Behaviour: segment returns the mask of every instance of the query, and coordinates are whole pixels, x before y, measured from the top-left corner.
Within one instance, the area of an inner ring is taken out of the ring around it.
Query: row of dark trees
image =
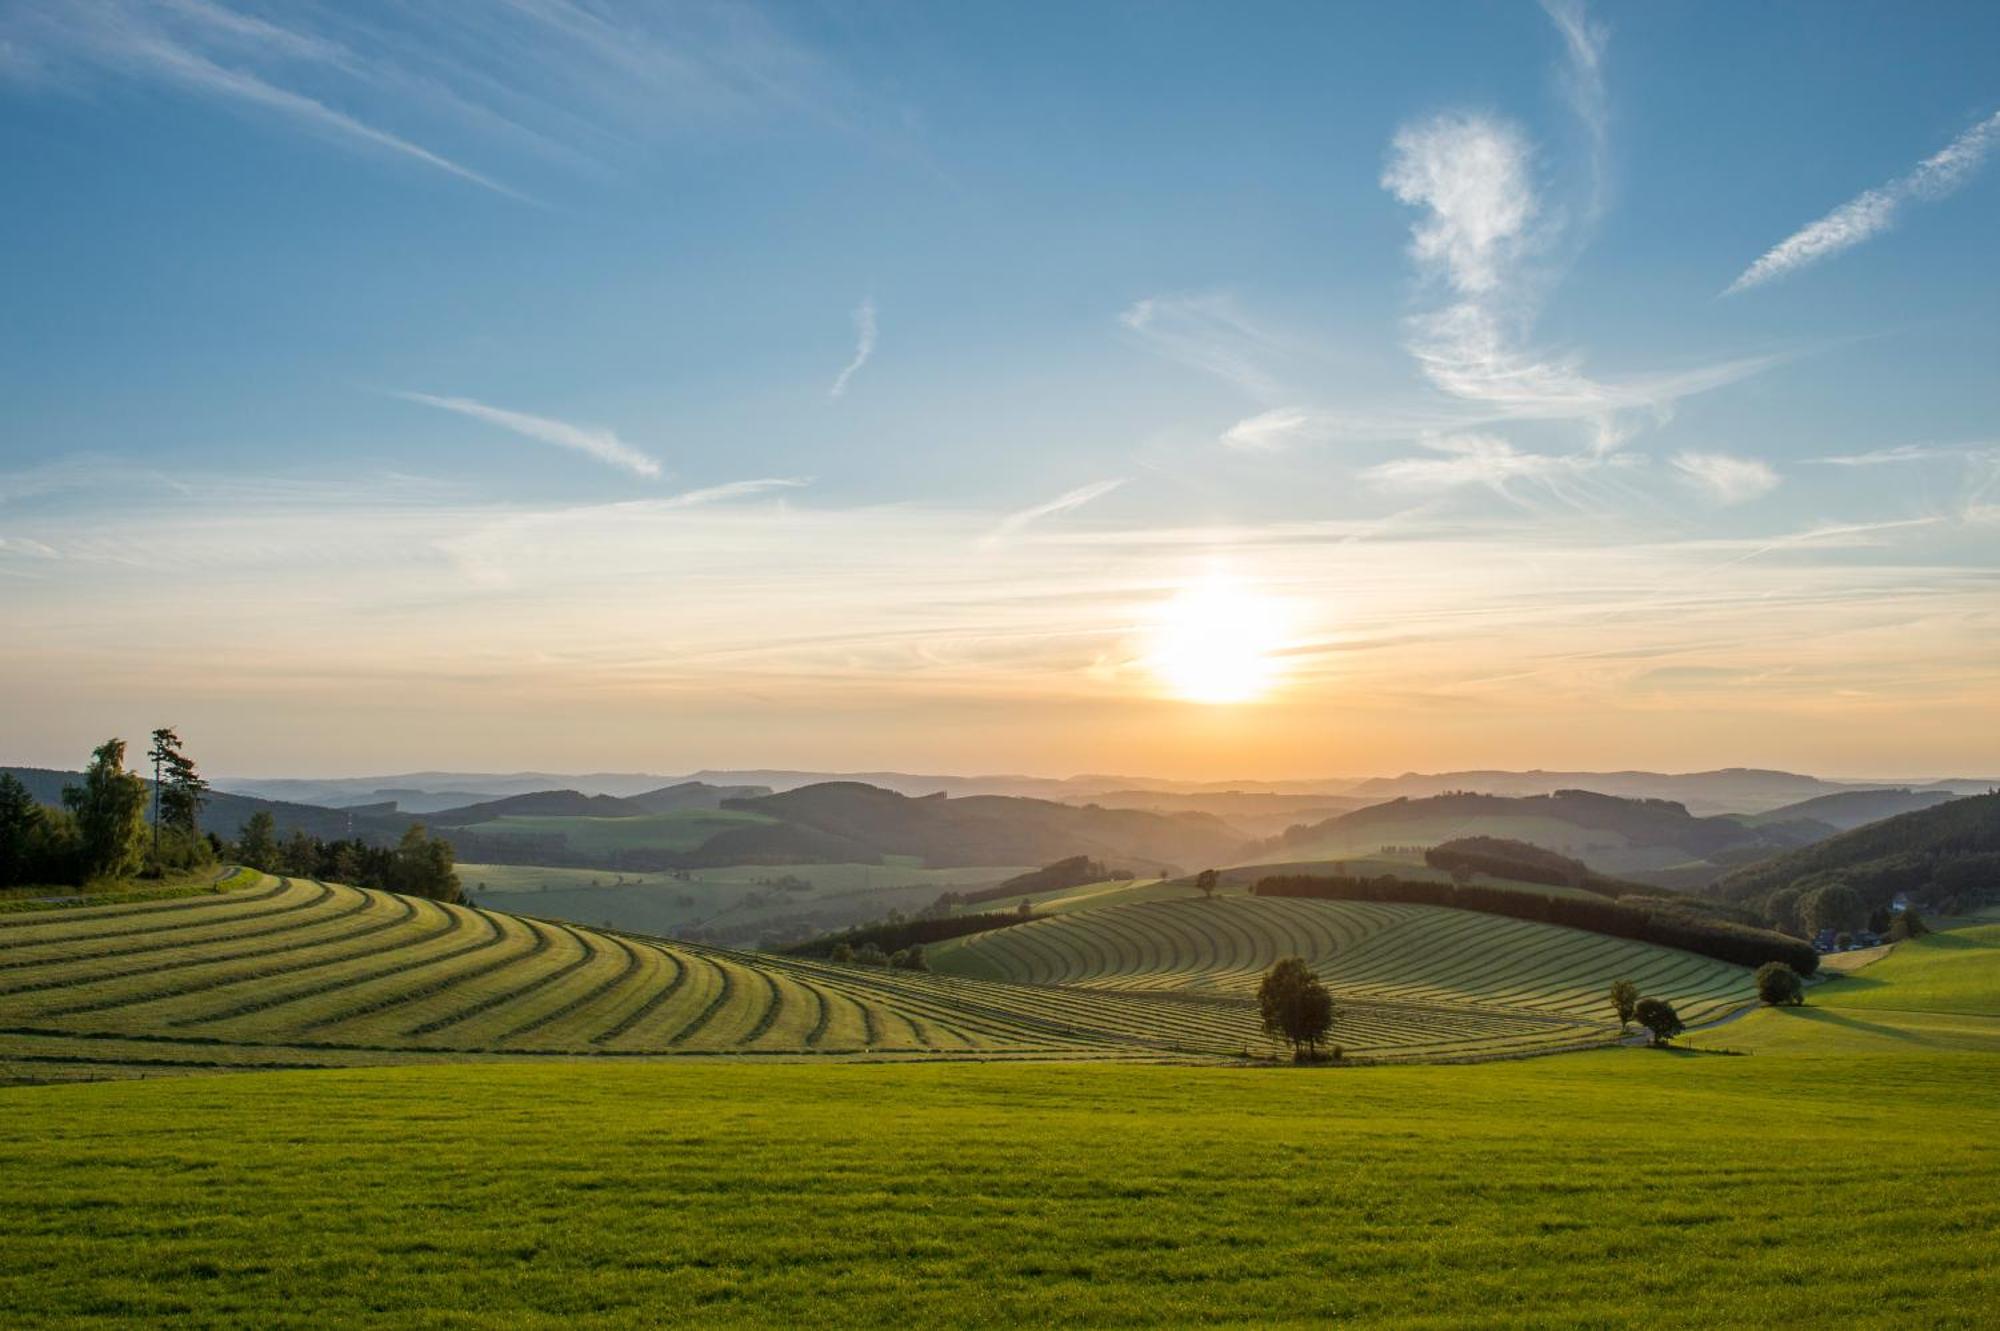
[[[1810,975],[1818,966],[1818,955],[1807,942],[1769,931],[1648,906],[1595,898],[1562,897],[1512,889],[1401,879],[1389,874],[1375,878],[1317,875],[1283,875],[1262,878],[1252,890],[1258,895],[1429,904],[1557,924],[1668,946],[1751,967],[1772,960],[1784,961],[1802,975]]]
[[[124,739],[113,738],[96,747],[79,783],[64,788],[60,807],[41,805],[13,774],[0,774],[0,887],[36,884],[79,886],[95,881],[198,867],[215,859],[216,843],[201,833],[199,816],[208,788],[172,728],[154,730],[148,755],[158,774],[152,786],[125,766],[127,748]],[[150,833],[147,820],[149,793],[153,814]]]
[[[225,848],[231,861],[268,873],[336,882],[455,903],[464,901],[451,842],[428,834],[422,825],[411,824],[395,847],[376,846],[357,839],[320,840],[297,829],[280,841],[273,816],[261,810],[247,821],[238,840]]]

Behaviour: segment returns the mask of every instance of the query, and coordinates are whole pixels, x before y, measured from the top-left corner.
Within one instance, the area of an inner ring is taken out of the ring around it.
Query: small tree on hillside
[[[1914,907],[1904,909],[1892,923],[1886,936],[1889,940],[1898,942],[1922,936],[1932,932]]]
[[[1205,898],[1212,899],[1219,884],[1219,874],[1217,870],[1210,868],[1200,871],[1196,876],[1195,885],[1203,894]]]
[[[1269,1034],[1284,1038],[1292,1047],[1295,1061],[1305,1061],[1317,1055],[1318,1046],[1332,1026],[1334,1011],[1331,995],[1324,985],[1308,968],[1302,958],[1292,957],[1278,961],[1265,975],[1259,988],[1259,1003],[1263,1029]]]
[[[1759,998],[1764,1004],[1774,1006],[1797,1006],[1803,1003],[1804,986],[1800,976],[1788,965],[1779,960],[1766,963],[1757,970],[1754,979]]]
[[[1685,1027],[1674,1008],[1666,1000],[1648,997],[1640,1000],[1635,1009],[1635,1019],[1650,1032],[1656,1045],[1665,1046],[1675,1037],[1682,1033]]]
[[[1640,999],[1639,989],[1633,981],[1620,979],[1612,984],[1609,991],[1609,999],[1621,1023],[1621,1032],[1627,1030],[1635,1015],[1636,1007]]]
[[[26,881],[31,842],[41,822],[40,807],[26,786],[11,773],[0,774],[0,887]]]
[[[1798,903],[1799,921],[1809,936],[1830,928],[1838,932],[1852,930],[1865,921],[1866,909],[1860,896],[1853,887],[1844,882],[1835,882],[1820,887],[1804,895]]]
[[[275,819],[270,812],[260,810],[252,815],[242,827],[235,849],[235,857],[243,866],[268,873],[277,866],[279,858]]]
[[[83,873],[86,879],[123,877],[141,867],[145,830],[146,786],[140,778],[124,769],[126,747],[123,739],[112,738],[95,750],[81,786],[65,786],[62,801],[77,821]]]

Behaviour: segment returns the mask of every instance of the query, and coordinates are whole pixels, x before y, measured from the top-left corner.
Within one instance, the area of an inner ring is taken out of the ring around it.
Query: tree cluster
[[[827,957],[833,963],[919,971],[929,971],[929,964],[921,946],[914,945],[892,952],[885,952],[876,942],[868,941],[856,947],[846,942],[834,944]]]
[[[213,860],[213,841],[201,835],[198,818],[206,785],[170,729],[154,734],[163,776],[155,788],[159,814],[150,837],[147,829],[148,783],[126,768],[126,742],[115,737],[96,747],[79,783],[63,788],[61,807],[42,806],[13,774],[0,774],[0,887],[34,884],[73,886],[202,865]]]
[[[224,849],[234,862],[268,873],[335,882],[455,903],[463,900],[451,842],[428,834],[420,824],[408,827],[396,847],[382,847],[351,839],[321,840],[298,830],[280,841],[272,814],[261,810],[247,821],[238,840]]]
[[[1520,890],[1400,879],[1390,874],[1377,878],[1312,875],[1285,875],[1262,878],[1253,889],[1257,895],[1429,904],[1552,923],[1677,948],[1751,967],[1773,959],[1786,962],[1802,975],[1810,974],[1818,967],[1818,955],[1809,944],[1777,933],[1667,909],[1592,898],[1559,897]]]
[[[858,953],[865,946],[872,946],[887,955],[909,948],[1023,923],[1036,917],[1031,912],[1005,911],[941,918],[924,918],[872,924],[817,938],[782,949],[787,954],[814,957],[831,957],[836,948],[844,945]]]

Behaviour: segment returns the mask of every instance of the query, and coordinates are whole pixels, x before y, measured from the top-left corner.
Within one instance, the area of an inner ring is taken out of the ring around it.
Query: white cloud
[[[518,191],[443,154],[338,109],[317,98],[276,83],[245,66],[247,61],[307,62],[352,70],[362,66],[336,44],[200,0],[161,5],[115,2],[91,7],[26,8],[0,29],[0,45],[42,52],[44,62],[60,55],[110,73],[156,81],[240,107],[261,109],[330,137],[400,156],[498,193],[533,202]]]
[[[1391,143],[1390,160],[1380,183],[1403,203],[1425,210],[1427,215],[1413,226],[1412,252],[1420,267],[1442,274],[1459,293],[1472,297],[1497,291],[1508,278],[1526,242],[1528,227],[1538,208],[1530,170],[1530,150],[1524,135],[1514,126],[1483,115],[1449,114],[1400,129]]]
[[[1488,434],[1466,433],[1427,440],[1425,446],[1440,456],[1399,458],[1363,469],[1362,476],[1369,482],[1391,490],[1433,492],[1472,486],[1484,487],[1511,497],[1510,483],[1527,480],[1544,482],[1579,474],[1600,464],[1600,459],[1589,455],[1558,455],[1520,451],[1504,438]]]
[[[1907,174],[1878,188],[1868,190],[1780,242],[1750,265],[1723,293],[1727,296],[1746,290],[1851,248],[1891,228],[1905,203],[1941,199],[1958,188],[1975,172],[2000,139],[2000,112],[1976,124]]]
[[[1951,454],[1958,450],[1943,450],[1929,446],[1905,444],[1848,455],[1834,455],[1807,459],[1809,463],[1846,467],[1866,467],[1914,462]]]
[[[735,481],[688,491],[661,501],[661,507],[674,508],[694,507],[767,492],[778,489],[802,487],[810,483],[808,478],[777,478],[773,477]]]
[[[877,343],[877,309],[871,296],[863,299],[854,312],[853,319],[857,339],[854,353],[848,364],[843,368],[830,388],[830,397],[839,398],[845,394],[850,380],[872,357]]]
[[[1252,323],[1227,296],[1212,294],[1151,297],[1137,301],[1118,317],[1121,325],[1144,341],[1153,352],[1221,379],[1252,397],[1268,399],[1278,396],[1281,389],[1268,364],[1286,352],[1281,340]]]
[[[1066,492],[1049,501],[1010,514],[997,523],[982,540],[982,544],[990,546],[1003,543],[1030,525],[1045,518],[1073,510],[1104,496],[1126,484],[1126,478],[1114,478],[1090,483]]]
[[[1778,487],[1781,479],[1775,469],[1761,460],[1711,452],[1684,451],[1673,457],[1673,464],[1687,480],[1716,502],[1725,505],[1736,505],[1762,497]]]
[[[1328,437],[1330,421],[1325,414],[1302,408],[1279,408],[1239,421],[1221,436],[1225,447],[1248,452],[1273,452],[1304,443],[1315,442]]]
[[[1589,136],[1591,150],[1589,207],[1593,215],[1602,210],[1608,173],[1609,103],[1603,68],[1604,52],[1609,35],[1603,26],[1592,21],[1583,0],[1542,0],[1542,7],[1564,39],[1568,61],[1561,77],[1570,103]]]
[[[416,392],[400,392],[398,397],[490,423],[522,436],[578,451],[646,478],[659,478],[662,474],[661,463],[623,441],[610,430],[580,426],[557,420],[499,408],[469,398],[440,396]]]

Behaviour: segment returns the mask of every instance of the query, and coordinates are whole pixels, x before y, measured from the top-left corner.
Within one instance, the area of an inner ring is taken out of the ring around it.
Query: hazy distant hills
[[[585,793],[571,789],[537,791],[430,812],[425,821],[435,827],[466,827],[508,817],[584,817],[607,818],[634,817],[688,810],[719,810],[726,800],[757,797],[771,793],[767,786],[717,786],[690,781],[625,797]]]
[[[258,811],[272,813],[281,836],[300,829],[313,836],[330,840],[357,836],[369,841],[390,841],[400,836],[412,819],[384,805],[346,809],[252,797],[218,790],[210,792],[202,811],[201,826],[226,838],[235,838],[243,825]],[[14,767],[1,769],[19,778],[38,802],[59,806],[63,786],[81,783],[82,774],[48,769]]]
[[[285,802],[341,806],[396,801],[403,812],[425,813],[553,789],[630,799],[682,784],[762,787],[777,792],[832,782],[859,782],[905,795],[1012,796],[1117,807],[1209,812],[1255,832],[1282,830],[1267,821],[1293,812],[1327,814],[1400,797],[1421,798],[1457,790],[1512,796],[1546,795],[1568,788],[1630,798],[1675,800],[1696,815],[1764,813],[1827,795],[1892,787],[1957,795],[1982,793],[2000,781],[1958,778],[1914,783],[1837,781],[1782,771],[1731,769],[1692,773],[1469,770],[1388,777],[1265,781],[1248,780],[1182,781],[1094,773],[1059,779],[1006,774],[972,776],[891,771],[825,772],[788,769],[728,769],[673,775],[638,773],[589,774],[425,772],[350,778],[217,778],[220,789]],[[1286,797],[1300,800],[1297,811],[1283,806]]]
[[[1744,817],[1740,820],[1753,826],[1787,822],[1815,822],[1839,830],[1847,830],[1887,818],[1935,806],[1959,797],[1947,789],[1884,789],[1847,791],[1820,796],[1763,813]]]
[[[1145,872],[1223,864],[1241,855],[1246,841],[1240,831],[1212,815],[1198,812],[1163,813],[1065,804],[1011,796],[912,797],[858,782],[834,782],[805,787],[758,798],[729,800],[725,808],[762,814],[788,826],[881,854],[916,856],[932,867],[1051,862],[1077,854]],[[753,838],[759,829],[745,829],[733,836]]]
[[[1677,801],[1631,799],[1578,789],[1544,795],[1512,796],[1465,792],[1393,800],[1289,830],[1260,847],[1259,858],[1268,862],[1359,858],[1391,846],[1429,846],[1466,837],[1494,837],[1527,843],[1584,861],[1599,871],[1677,887],[1702,885],[1729,866],[1785,851],[1834,833],[1829,825],[1791,820],[1756,827],[1734,817],[1698,817]]]

